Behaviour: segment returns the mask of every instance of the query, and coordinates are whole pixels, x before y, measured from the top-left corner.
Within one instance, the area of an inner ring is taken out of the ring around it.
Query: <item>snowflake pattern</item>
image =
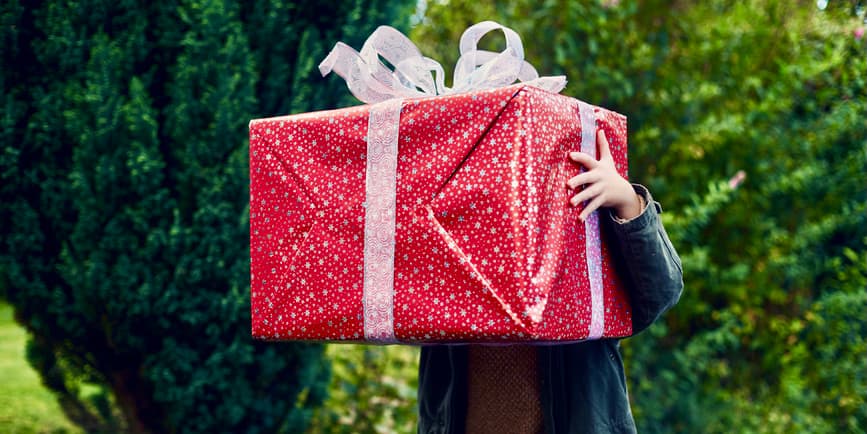
[[[564,342],[588,339],[591,317],[591,295],[585,255],[585,229],[578,217],[582,207],[570,207],[566,180],[582,170],[566,154],[580,149],[581,125],[577,100],[521,84],[457,95],[404,100],[400,115],[396,194],[393,319],[395,337],[400,343],[469,342]],[[254,338],[277,340],[364,341],[363,309],[365,176],[369,104],[350,108],[255,120],[250,123],[251,306]],[[605,236],[602,240],[602,277],[604,292],[604,338],[631,335],[631,314],[625,290],[613,267]],[[626,117],[594,106],[598,127],[605,130],[618,171],[626,177]]]

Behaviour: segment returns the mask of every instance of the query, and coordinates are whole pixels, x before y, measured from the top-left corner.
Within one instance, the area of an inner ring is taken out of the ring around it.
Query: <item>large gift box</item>
[[[408,40],[399,39],[412,61],[404,61],[386,50],[376,51],[396,66],[386,74],[369,66],[369,44],[358,54],[339,43],[334,53],[345,57],[327,59],[323,67],[346,77],[353,92],[371,104],[342,109],[254,120],[250,124],[250,191],[252,331],[255,338],[278,340],[356,341],[375,343],[518,342],[563,342],[631,335],[629,300],[614,268],[597,211],[583,223],[578,217],[582,207],[571,207],[566,180],[584,170],[566,154],[579,150],[596,155],[596,128],[605,130],[618,171],[626,176],[626,119],[622,115],[550,91],[563,87],[529,72],[513,37],[502,54],[480,52],[462,39],[463,77],[460,62],[453,89],[416,74],[431,62],[407,48]],[[503,65],[518,69],[519,85],[501,85]],[[394,48],[394,29],[379,28],[389,34],[367,40],[376,50],[386,38]],[[514,33],[492,23],[481,23],[483,31],[501,28],[509,39]]]

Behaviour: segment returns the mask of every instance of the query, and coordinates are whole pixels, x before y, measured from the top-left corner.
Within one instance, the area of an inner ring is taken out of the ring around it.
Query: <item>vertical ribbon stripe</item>
[[[366,193],[364,217],[364,265],[363,288],[364,334],[366,340],[379,343],[395,343],[393,306],[394,300],[394,265],[396,198],[396,180],[399,122],[402,103],[402,99],[392,99],[371,106],[368,122],[366,163]]]
[[[588,339],[597,339],[601,337],[604,331],[604,298],[602,276],[602,266],[601,243],[598,212],[594,210],[585,221],[586,257],[586,263],[591,293],[591,320]],[[596,119],[593,107],[579,100],[579,111],[582,131],[581,138],[581,151],[598,159],[596,145]]]

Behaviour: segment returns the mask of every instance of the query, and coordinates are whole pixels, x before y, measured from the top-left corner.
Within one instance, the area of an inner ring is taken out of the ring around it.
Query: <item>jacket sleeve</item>
[[[666,311],[676,304],[683,290],[682,263],[670,241],[660,219],[661,207],[652,197],[646,187],[633,183],[633,188],[645,201],[646,206],[638,216],[627,221],[618,220],[611,211],[607,211],[606,226],[610,228],[616,248],[619,252],[619,267],[625,275],[632,308],[633,335],[647,328]]]

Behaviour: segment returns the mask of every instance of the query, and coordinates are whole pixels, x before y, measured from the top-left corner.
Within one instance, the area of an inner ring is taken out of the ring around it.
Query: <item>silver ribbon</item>
[[[599,339],[604,332],[604,295],[602,277],[601,241],[598,215],[597,211],[593,211],[585,221],[585,258],[591,294],[591,320],[589,328],[588,339]],[[582,131],[581,138],[581,151],[598,159],[596,145],[596,133],[597,129],[595,113],[593,107],[579,100],[578,105]]]
[[[395,237],[397,150],[400,112],[403,99],[391,99],[372,106],[369,113],[366,162],[364,257],[363,295],[364,331],[365,339],[373,342],[384,343],[395,343],[393,306],[394,300],[394,257]]]
[[[379,26],[365,42],[360,53],[339,41],[318,67],[323,76],[333,71],[345,79],[350,90],[358,99],[366,103],[375,103],[394,98],[406,98],[452,94],[508,86],[517,80],[556,93],[563,89],[566,83],[565,76],[540,77],[534,67],[524,60],[524,52],[520,38],[513,30],[492,21],[484,21],[469,27],[463,34],[460,41],[460,57],[456,64],[452,88],[444,86],[444,71],[440,63],[422,55],[416,46],[402,33],[390,26]],[[502,30],[506,38],[506,48],[500,53],[477,49],[477,45],[482,36],[493,30]],[[394,66],[393,71],[383,64],[380,57]]]

